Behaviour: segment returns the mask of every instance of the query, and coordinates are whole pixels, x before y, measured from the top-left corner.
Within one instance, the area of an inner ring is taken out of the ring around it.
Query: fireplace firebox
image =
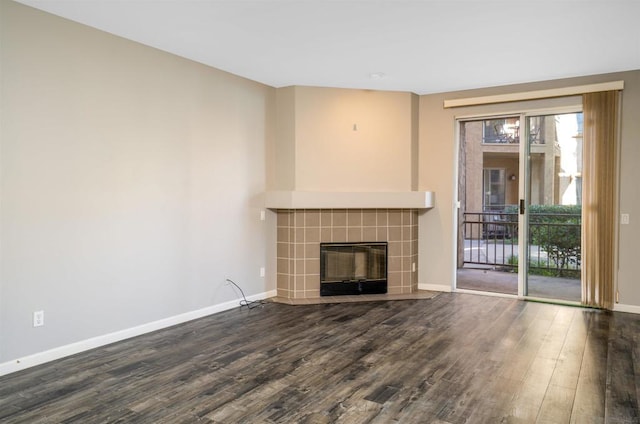
[[[361,242],[357,243],[320,243],[320,296],[372,294],[380,294],[387,293],[387,242]]]

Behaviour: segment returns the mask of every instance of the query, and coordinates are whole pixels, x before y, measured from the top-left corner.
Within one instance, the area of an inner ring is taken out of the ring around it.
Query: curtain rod
[[[624,87],[624,80],[610,82],[559,88],[541,90],[524,92],[510,93],[476,97],[444,100],[444,108],[449,108],[511,102],[520,101],[579,95],[588,93],[617,90],[622,90]]]

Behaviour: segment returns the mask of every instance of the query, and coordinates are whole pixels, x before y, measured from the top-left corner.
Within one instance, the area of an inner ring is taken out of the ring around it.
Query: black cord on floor
[[[225,280],[230,283],[237,288],[240,292],[242,296],[243,300],[240,301],[240,307],[245,306],[249,309],[253,309],[254,308],[265,304],[265,302],[261,300],[257,301],[249,301],[247,300],[243,291],[235,282],[229,279]]]

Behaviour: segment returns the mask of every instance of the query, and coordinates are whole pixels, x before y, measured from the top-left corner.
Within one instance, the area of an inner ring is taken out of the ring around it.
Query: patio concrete
[[[512,272],[497,271],[490,269],[466,268],[457,269],[457,288],[465,289],[510,294],[517,294],[517,274]],[[535,297],[580,302],[581,298],[581,281],[577,279],[529,275],[529,295]]]

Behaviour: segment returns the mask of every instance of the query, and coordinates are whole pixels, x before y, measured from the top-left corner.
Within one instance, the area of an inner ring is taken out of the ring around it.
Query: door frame
[[[496,113],[495,111],[485,113],[463,114],[454,116],[454,144],[455,148],[454,161],[454,176],[453,187],[455,188],[454,203],[452,210],[453,234],[456,241],[453,245],[452,265],[453,283],[452,288],[454,292],[488,295],[546,302],[575,305],[582,305],[582,303],[556,299],[538,298],[525,294],[526,280],[528,273],[528,255],[526,251],[528,244],[528,233],[518,237],[518,256],[525,259],[524,264],[519,265],[517,278],[518,290],[518,295],[502,293],[461,289],[457,287],[458,251],[458,245],[459,211],[461,204],[459,193],[461,133],[460,127],[463,122],[519,116],[520,120],[519,165],[518,198],[524,200],[527,206],[529,202],[529,197],[526,191],[529,177],[529,160],[522,160],[529,155],[529,129],[527,123],[527,117],[534,116],[574,113],[583,112],[581,97],[578,102],[571,105],[562,106],[519,108],[510,111],[505,106],[505,111]],[[527,228],[528,222],[528,212],[523,214],[518,214],[518,228]]]

